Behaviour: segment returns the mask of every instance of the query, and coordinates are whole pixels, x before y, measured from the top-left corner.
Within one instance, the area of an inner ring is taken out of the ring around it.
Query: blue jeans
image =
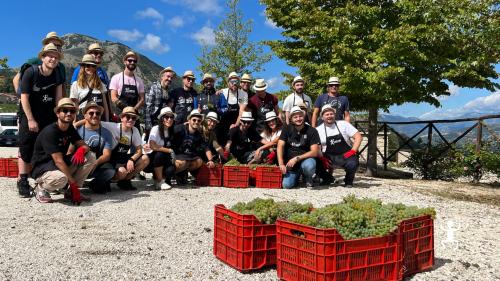
[[[309,158],[304,160],[298,164],[296,165],[300,165],[300,169],[299,169],[295,171],[289,171],[284,175],[282,184],[283,188],[287,189],[295,187],[297,185],[297,181],[301,173],[302,174],[303,174],[306,182],[311,182],[312,184],[312,177],[315,173],[316,169],[316,163],[315,158]]]

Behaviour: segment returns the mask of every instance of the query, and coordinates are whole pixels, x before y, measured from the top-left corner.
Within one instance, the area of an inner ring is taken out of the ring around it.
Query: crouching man
[[[290,111],[290,124],[282,130],[278,143],[277,152],[279,167],[284,175],[283,180],[283,188],[293,188],[297,183],[298,178],[302,174],[304,178],[307,188],[314,188],[313,179],[316,168],[316,158],[319,152],[320,139],[317,131],[309,125],[305,124],[304,120],[305,112],[297,106],[293,106]]]
[[[327,183],[334,179],[331,176],[331,169],[334,167],[340,167],[344,169],[346,173],[344,181],[346,187],[353,187],[353,183],[356,171],[359,165],[359,159],[357,152],[362,140],[362,136],[358,130],[348,122],[343,120],[336,121],[336,110],[331,105],[327,104],[322,107],[321,112],[323,123],[316,128],[320,137],[322,154],[320,158],[323,168],[318,170],[318,175]]]
[[[69,182],[69,187],[65,193],[65,198],[70,200],[75,204],[79,204],[84,200],[88,199],[80,194],[79,188],[82,186],[83,182],[94,168],[96,163],[95,157],[93,153],[87,153],[91,150],[80,137],[72,124],[76,116],[77,108],[74,102],[68,98],[64,98],[59,101],[57,106],[54,110],[58,118],[56,122],[45,127],[40,133],[35,143],[32,161],[33,165],[32,175],[36,182],[35,195],[38,201],[42,203],[48,203],[52,202],[49,192],[63,189]],[[76,147],[75,153],[71,155],[66,154],[71,143]]]

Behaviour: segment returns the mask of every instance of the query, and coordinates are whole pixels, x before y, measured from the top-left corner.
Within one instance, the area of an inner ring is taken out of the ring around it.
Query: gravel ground
[[[135,182],[141,188],[134,192],[125,192],[114,189],[112,193],[105,195],[92,195],[92,201],[78,206],[73,206],[64,201],[61,195],[54,196],[57,202],[50,204],[40,204],[34,199],[19,199],[15,187],[15,180],[2,178],[0,182],[0,191],[5,201],[0,208],[0,280],[235,280],[277,280],[276,270],[270,269],[248,274],[243,274],[224,264],[214,257],[212,250],[213,236],[213,206],[219,203],[229,206],[239,201],[248,201],[258,197],[271,197],[277,200],[296,200],[302,202],[311,202],[317,206],[340,201],[342,197],[352,193],[364,197],[378,198],[386,202],[399,202],[423,207],[430,206],[436,208],[437,216],[435,223],[435,252],[436,264],[433,270],[415,275],[407,280],[499,280],[500,246],[499,208],[494,205],[460,201],[423,193],[419,191],[427,186],[450,186],[454,183],[428,182],[413,180],[390,180],[359,177],[357,187],[352,189],[340,187],[311,191],[303,188],[291,190],[259,189],[232,189],[212,187],[174,189],[167,191],[154,191],[147,188],[144,182]],[[2,148],[0,154],[5,158],[11,150]],[[499,195],[499,189],[490,191],[495,197]]]

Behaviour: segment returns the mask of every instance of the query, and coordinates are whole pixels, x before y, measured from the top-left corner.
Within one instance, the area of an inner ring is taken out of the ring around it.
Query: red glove
[[[331,160],[324,156],[322,156],[319,158],[322,163],[324,168],[328,170],[329,169],[331,168]]]
[[[116,123],[120,122],[120,119],[118,115],[114,114],[112,114],[111,118],[110,119],[112,120],[109,120]]]
[[[356,151],[354,150],[349,150],[348,152],[344,153],[343,157],[345,158],[343,159],[346,159],[352,156],[356,155]]]
[[[73,182],[69,184],[70,194],[71,194],[71,198],[70,198],[73,204],[77,204],[79,205],[83,200],[83,199],[80,192],[79,187],[75,182]]]
[[[85,160],[85,155],[86,151],[85,147],[81,146],[76,151],[71,160],[74,165],[80,165],[84,164]]]
[[[272,152],[271,151],[267,157],[267,162],[268,164],[272,164],[274,161],[276,157],[276,153],[277,152],[273,151]]]
[[[230,155],[230,151],[226,150],[227,151],[224,151],[223,155],[226,160],[228,159]]]

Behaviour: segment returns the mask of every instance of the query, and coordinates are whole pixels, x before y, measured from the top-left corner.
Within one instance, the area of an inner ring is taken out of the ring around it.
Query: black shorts
[[[21,115],[19,119],[19,151],[20,157],[25,163],[30,163],[33,154],[35,142],[37,137],[39,133],[35,132],[29,130],[28,121],[25,116]],[[39,128],[39,132],[40,132],[42,128]]]

